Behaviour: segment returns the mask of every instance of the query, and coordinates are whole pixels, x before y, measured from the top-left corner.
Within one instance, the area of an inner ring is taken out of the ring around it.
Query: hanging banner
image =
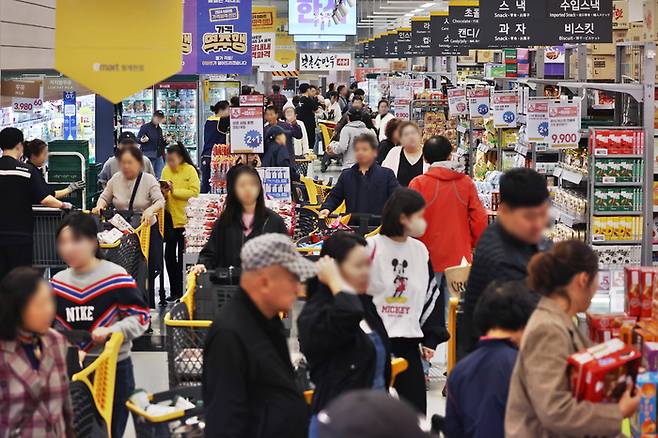
[[[543,143],[549,143],[549,119],[548,108],[550,101],[543,99],[532,99],[528,103],[526,119],[527,121],[526,133],[528,142]]]
[[[352,55],[349,53],[330,53],[326,54],[320,53],[304,53],[299,55],[300,59],[300,71],[352,71]]]
[[[180,74],[197,74],[197,65],[196,40],[195,36],[197,31],[196,27],[197,11],[196,6],[198,1],[194,0],[183,0],[183,21],[182,44],[181,50],[182,54],[182,66]]]
[[[451,89],[448,89],[448,95],[449,113],[450,117],[464,116],[468,113],[468,109],[466,93],[466,88],[455,88]]]
[[[288,0],[289,8],[288,12],[289,22],[289,33],[292,35],[318,35],[322,34],[343,35],[356,35],[356,26],[357,4],[357,0],[352,0],[352,5],[348,7],[348,13],[344,15],[336,24],[333,19],[333,14],[337,1],[335,0]],[[343,2],[346,7],[348,2]]]
[[[240,107],[247,106],[264,107],[264,95],[240,95],[239,98]]]
[[[117,104],[124,98],[180,72],[182,63],[181,46],[181,30],[183,26],[183,9],[180,1],[163,2],[156,0],[113,0],[110,8],[105,2],[70,0],[58,0],[55,12],[55,68],[61,73]],[[126,22],[126,10],[133,17],[147,17],[148,24],[129,26],[129,30],[119,31],[116,24]]]
[[[72,91],[65,91],[63,94],[63,113],[64,117],[63,128],[63,136],[64,140],[75,140],[77,137],[77,115],[76,92]]]
[[[490,93],[488,88],[474,88],[468,90],[467,94],[468,98],[469,115],[471,118],[484,117],[488,117],[490,114]]]
[[[480,34],[481,30],[479,21],[480,15],[479,4],[479,0],[449,0],[449,8],[448,12],[449,24],[449,28],[448,32],[450,40],[450,46],[468,50],[469,49],[480,48]]]
[[[292,72],[296,71],[296,59],[297,57],[296,44],[292,36],[288,34],[288,22],[287,18],[276,18],[276,30],[274,56],[269,61],[269,62],[259,66],[259,71],[270,72]]]
[[[277,34],[273,33],[263,33],[253,34],[252,39],[252,62],[254,66],[264,66],[271,65],[274,55],[274,42]]]
[[[252,33],[272,33],[276,31],[277,7],[271,7],[253,6],[252,11]]]
[[[431,24],[430,17],[412,17],[411,22],[411,51],[414,56],[431,56],[432,39]]]
[[[197,37],[201,42],[200,49],[198,53],[199,61],[198,73],[209,74],[250,74],[252,70],[251,35],[251,0],[200,0],[198,7],[197,27],[198,31]]]
[[[256,169],[260,176],[262,182],[263,190],[266,200],[291,201],[291,184],[290,167],[260,167]]]
[[[494,128],[512,128],[517,126],[517,114],[518,94],[516,90],[512,91],[494,91],[493,96],[493,103],[492,108],[493,112]]]
[[[577,148],[580,140],[581,119],[580,116],[580,104],[578,101],[569,103],[559,103],[551,102],[548,107],[549,115],[549,145],[554,148]]]
[[[263,124],[263,108],[262,107],[234,107],[230,108],[231,149],[231,153],[264,153]]]

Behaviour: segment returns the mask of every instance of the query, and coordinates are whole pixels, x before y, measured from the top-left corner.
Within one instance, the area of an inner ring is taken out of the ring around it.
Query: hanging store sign
[[[580,140],[580,130],[581,126],[580,109],[580,103],[576,101],[569,103],[559,103],[551,102],[548,107],[549,115],[549,145],[554,148],[577,148]]]
[[[318,35],[322,34],[343,35],[356,35],[356,15],[357,5],[356,0],[352,1],[353,5],[348,9],[348,13],[336,24],[333,20],[333,12],[336,5],[336,0],[289,0],[289,30],[291,35]]]
[[[411,41],[412,35],[411,28],[409,27],[407,28],[401,28],[397,30],[397,51],[398,57],[406,58],[414,55],[413,54],[411,48]]]
[[[262,182],[263,190],[266,200],[291,201],[291,184],[290,167],[259,167],[257,170],[260,176]]]
[[[323,54],[321,53],[304,53],[299,55],[300,59],[300,71],[352,71],[352,55],[348,53]]]
[[[131,0],[114,0],[110,8],[104,2],[69,0],[57,0],[55,34],[55,68],[61,73],[115,103],[135,93],[179,72],[182,64],[181,45],[181,30],[183,26],[183,9],[180,1],[165,2],[154,0],[135,1]],[[148,17],[148,26],[131,26],[129,31],[117,31],[117,23],[124,23],[126,19],[126,10],[136,17]],[[153,29],[157,29],[157,37],[154,38]]]
[[[276,30],[277,7],[266,7],[254,6],[252,9],[252,33],[268,33],[277,31]]]
[[[287,18],[276,18],[276,25],[274,57],[270,59],[268,63],[264,63],[258,67],[260,71],[269,72],[292,72],[296,71],[296,59],[297,57],[296,44],[292,36],[288,34],[288,22]]]
[[[612,34],[613,0],[544,0],[546,4],[546,19],[542,30],[547,33],[543,36],[548,40],[543,42],[547,44],[574,43],[613,43]]]
[[[493,112],[494,128],[512,128],[517,126],[518,96],[517,91],[494,91],[493,96],[493,103],[492,108]]]
[[[254,66],[270,65],[274,55],[276,34],[272,32],[273,33],[263,33],[253,34],[252,39],[252,62]]]
[[[481,46],[489,48],[502,47],[508,48],[525,47],[538,44],[531,39],[542,33],[532,31],[536,30],[529,24],[543,19],[545,14],[545,0],[488,0],[480,2],[480,16],[487,25],[482,28],[481,35]]]
[[[548,112],[549,100],[531,99],[528,103],[526,119],[527,121],[526,133],[528,142],[545,143],[549,143],[549,116]]]
[[[431,22],[430,17],[412,17],[411,22],[411,51],[414,56],[432,56],[431,52],[432,42]]]
[[[469,112],[469,116],[472,118],[482,118],[490,116],[490,92],[488,88],[474,88],[467,91]]]
[[[240,95],[239,100],[240,106],[248,106],[263,107],[264,103],[264,95]]]
[[[63,94],[63,113],[64,117],[63,126],[63,134],[64,140],[75,140],[77,137],[77,115],[76,92],[72,91],[65,91]]]
[[[251,24],[252,0],[199,0],[197,21],[198,37],[201,43],[198,55],[199,59],[199,73],[208,74],[250,74],[252,70],[251,38],[252,34]]]
[[[180,73],[183,74],[193,74],[197,73],[197,50],[196,42],[197,26],[196,22],[197,18],[197,0],[183,0],[183,28],[181,45],[182,59],[182,67]]]
[[[230,108],[231,149],[231,153],[264,153],[263,124],[263,108],[261,107],[237,107]]]
[[[480,15],[479,0],[450,0],[448,13],[449,25],[448,33],[451,47],[470,49],[481,47],[480,40]]]
[[[468,109],[466,93],[466,88],[454,88],[448,90],[448,97],[449,113],[450,117],[464,116],[468,113]]]

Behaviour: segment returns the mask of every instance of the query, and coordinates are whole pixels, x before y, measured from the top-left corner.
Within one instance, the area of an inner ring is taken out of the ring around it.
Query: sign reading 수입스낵
[[[252,43],[251,39],[252,31],[251,22],[252,0],[201,0],[198,4],[197,30],[200,43],[200,48],[198,52],[198,72],[206,74],[250,74],[252,69]]]
[[[55,39],[55,69],[114,103],[132,94],[179,72],[181,68],[181,36],[183,8],[180,1],[163,2],[155,0],[147,0],[136,2],[132,0],[113,0],[110,8],[105,2],[69,0],[58,0],[56,10]],[[134,17],[148,17],[148,26],[132,26],[128,32],[117,31],[117,23],[125,23],[127,10]],[[154,38],[153,29],[157,29],[157,38]]]
[[[321,53],[303,53],[299,55],[300,61],[300,70],[305,71],[350,71],[352,67],[352,55],[348,53],[329,53],[325,54]]]

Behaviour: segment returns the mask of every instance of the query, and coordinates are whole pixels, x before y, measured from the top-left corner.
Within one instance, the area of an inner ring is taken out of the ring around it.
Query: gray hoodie
[[[375,132],[367,128],[363,121],[358,120],[347,123],[340,132],[339,142],[333,146],[333,152],[337,154],[343,154],[343,170],[351,167],[356,163],[354,151],[354,140],[359,136],[365,134],[372,136],[377,142],[377,138]]]

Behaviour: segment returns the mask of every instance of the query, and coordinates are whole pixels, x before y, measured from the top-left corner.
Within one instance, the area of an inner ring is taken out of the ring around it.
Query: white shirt
[[[374,121],[375,128],[379,130],[379,141],[383,141],[386,137],[385,133],[387,124],[395,117],[391,113],[387,113],[383,118],[379,113]]]
[[[421,326],[423,311],[428,295],[428,287],[430,283],[429,262],[429,254],[423,243],[410,237],[403,243],[397,242],[383,235],[377,235],[368,239],[368,244],[372,259],[370,284],[368,292],[371,296],[390,338],[424,338]],[[428,315],[433,305],[427,309],[425,314]]]
[[[341,120],[342,116],[342,111],[338,102],[337,100],[337,102],[333,104],[328,106],[328,113],[334,112],[333,115],[333,119],[329,119],[337,123]]]

